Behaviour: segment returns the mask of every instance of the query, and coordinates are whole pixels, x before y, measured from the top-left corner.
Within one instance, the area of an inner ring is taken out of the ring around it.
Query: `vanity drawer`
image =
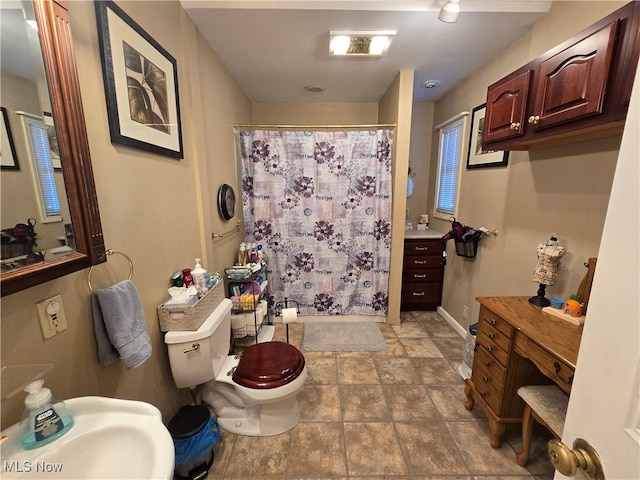
[[[436,268],[439,274],[442,266],[442,256],[426,256],[422,257],[412,256],[405,256],[403,262],[404,270],[420,270],[430,268]]]
[[[435,240],[411,240],[405,241],[405,245],[404,256],[436,256],[441,257],[443,244],[442,240],[439,239]]]
[[[570,393],[575,372],[575,368],[554,356],[524,335],[519,332],[516,335],[515,349],[518,354],[532,361],[544,375],[551,379],[567,393]]]
[[[484,351],[488,353],[497,360],[504,366],[506,366],[508,362],[508,350],[504,350],[491,339],[487,334],[482,331],[479,331],[477,337],[477,341],[480,345],[478,350],[482,349]]]
[[[501,392],[505,382],[506,368],[494,359],[489,353],[479,348],[475,353],[472,374],[475,383],[478,389],[485,385],[491,385],[498,386]]]
[[[405,270],[403,273],[403,282],[409,282],[413,283],[422,282],[439,282],[442,277],[442,273],[440,269],[427,269],[422,271],[418,270]]]
[[[402,286],[402,303],[406,302],[408,304],[420,302],[432,302],[437,301],[439,304],[441,293],[441,284],[437,283],[408,283]]]
[[[476,383],[474,378],[474,383],[475,389],[477,393],[489,406],[491,410],[497,414],[501,411],[502,404],[502,400],[501,391],[486,385],[482,385],[478,383]]]
[[[488,338],[488,342],[491,342],[491,344],[499,347],[505,351],[509,350],[511,342],[510,338],[506,336],[490,325],[486,323],[482,325],[481,332]]]
[[[481,306],[479,317],[480,322],[484,322],[501,332],[509,338],[511,338],[513,330],[513,327],[501,318],[493,313],[492,311],[483,306]]]

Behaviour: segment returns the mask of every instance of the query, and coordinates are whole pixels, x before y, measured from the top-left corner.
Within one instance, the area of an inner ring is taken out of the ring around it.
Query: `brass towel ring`
[[[107,249],[106,252],[107,255],[119,254],[126,258],[129,264],[129,269],[128,280],[131,280],[133,275],[133,263],[129,256],[121,252],[111,249]],[[91,266],[88,272],[87,283],[89,288],[91,292],[95,294],[95,291],[93,287],[91,282],[91,278],[94,267],[95,266]]]

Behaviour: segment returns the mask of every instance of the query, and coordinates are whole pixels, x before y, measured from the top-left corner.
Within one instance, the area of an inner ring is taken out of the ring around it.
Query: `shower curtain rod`
[[[354,129],[377,128],[396,128],[396,124],[341,124],[333,125],[284,125],[252,124],[236,124],[232,124],[234,129],[241,128],[264,129],[342,129],[349,128]]]

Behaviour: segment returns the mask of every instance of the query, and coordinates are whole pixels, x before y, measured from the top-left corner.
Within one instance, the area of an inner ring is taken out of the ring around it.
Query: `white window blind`
[[[456,212],[458,193],[459,175],[461,160],[464,129],[464,122],[467,115],[458,115],[448,122],[446,122],[440,126],[440,138],[438,172],[436,189],[435,210],[434,215],[444,217],[455,216]]]
[[[60,203],[58,198],[54,175],[54,171],[50,156],[48,137],[46,127],[42,124],[30,122],[29,126],[32,145],[34,153],[36,170],[42,196],[44,210],[47,217],[58,216],[61,214]]]
[[[60,203],[54,175],[54,168],[52,162],[50,149],[46,127],[41,117],[26,112],[16,111],[22,117],[26,139],[28,143],[35,188],[37,193],[42,223],[57,222],[62,221]]]

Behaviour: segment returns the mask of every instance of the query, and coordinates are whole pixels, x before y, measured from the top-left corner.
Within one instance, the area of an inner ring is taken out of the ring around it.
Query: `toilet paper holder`
[[[275,316],[278,317],[282,316],[282,309],[292,308],[289,306],[290,303],[295,304],[295,307],[297,315],[300,315],[299,304],[297,301],[288,299],[286,296],[283,301],[279,301],[274,303],[275,312]],[[286,335],[286,342],[289,343],[289,327],[288,323],[285,323]]]

